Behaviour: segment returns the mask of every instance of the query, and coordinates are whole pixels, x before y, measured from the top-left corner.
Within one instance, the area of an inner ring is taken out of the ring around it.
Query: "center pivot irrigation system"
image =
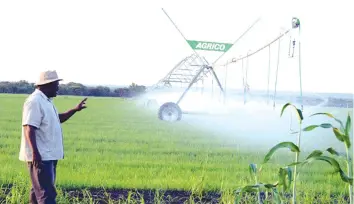
[[[161,105],[158,111],[158,116],[160,120],[171,121],[179,121],[182,117],[182,111],[179,105],[182,100],[193,85],[199,81],[203,81],[207,77],[211,75],[216,82],[223,96],[225,96],[224,90],[217,75],[214,70],[214,67],[217,61],[250,30],[260,19],[258,19],[236,40],[233,44],[216,42],[189,40],[185,37],[162,7],[162,10],[192,49],[194,53],[179,62],[169,73],[150,89],[156,89],[162,87],[172,87],[172,83],[176,83],[189,84],[176,102],[166,102]],[[296,18],[292,18],[292,28],[281,34],[269,43],[253,52],[249,53],[245,56],[237,59],[233,58],[227,62],[224,66],[232,63],[236,63],[257,53],[269,47],[269,56],[270,54],[270,46],[278,41],[279,45],[278,52],[278,60],[275,87],[277,83],[279,62],[280,39],[291,31],[297,29],[298,29],[300,35],[300,21]],[[198,54],[196,50],[200,50],[221,52],[218,58],[211,64],[203,57]],[[290,37],[289,57],[294,57],[295,47],[296,41]],[[299,55],[299,65],[300,91],[302,99],[301,69],[300,60],[300,42],[298,43]],[[244,82],[244,94],[249,89],[248,84]],[[269,95],[269,70],[268,72],[268,97]],[[291,54],[290,45],[293,49]],[[276,86],[275,88],[274,99],[276,92]]]

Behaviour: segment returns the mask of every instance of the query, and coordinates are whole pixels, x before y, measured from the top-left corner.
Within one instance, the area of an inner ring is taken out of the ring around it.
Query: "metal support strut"
[[[170,102],[168,102],[162,105],[159,110],[159,118],[163,120],[180,120],[181,118],[180,113],[181,115],[181,110],[179,107],[179,105],[181,101],[185,96],[192,86],[194,84],[198,81],[203,79],[200,77],[202,73],[206,76],[205,74],[210,72],[213,77],[216,81],[225,99],[225,92],[219,79],[213,68],[214,64],[228,51],[224,51],[212,64],[212,66],[211,67],[207,61],[203,61],[201,65],[197,65],[197,66],[201,66],[200,68],[195,74],[193,78],[189,83],[188,87],[184,90],[183,94],[181,95],[176,103]],[[171,22],[184,39],[187,43],[188,41],[181,31],[177,26],[172,20],[165,10],[162,7],[162,10]],[[259,17],[233,44],[230,45],[233,45],[243,37],[260,19]],[[202,59],[195,50],[196,49],[192,48],[193,51],[198,58]],[[177,115],[176,115],[175,119],[170,119],[173,114],[179,114]],[[171,73],[173,72],[172,70]]]

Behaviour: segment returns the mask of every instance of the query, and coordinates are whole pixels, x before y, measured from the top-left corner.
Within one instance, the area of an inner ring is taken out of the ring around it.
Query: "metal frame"
[[[267,103],[269,103],[269,86],[270,54],[270,46],[274,43],[278,41],[278,52],[277,65],[275,87],[273,101],[273,108],[275,108],[275,102],[276,94],[277,82],[279,66],[280,52],[280,39],[286,35],[293,30],[298,28],[299,41],[298,44],[299,60],[298,58],[299,74],[300,93],[301,103],[301,109],[303,112],[303,98],[302,79],[301,58],[301,50],[300,29],[300,23],[298,19],[299,18],[293,17],[293,23],[292,28],[289,29],[282,33],[277,37],[269,43],[262,47],[256,50],[251,53],[248,52],[246,56],[240,57],[236,59],[237,58],[232,58],[232,60],[223,65],[225,66],[232,63],[237,63],[238,61],[242,61],[242,64],[244,59],[248,59],[251,56],[259,52],[268,47],[269,48],[269,52],[268,73],[268,81],[267,94],[268,96]],[[289,45],[289,58],[295,57],[293,56],[295,55],[290,55],[290,50],[291,42]],[[295,50],[295,44],[293,44],[293,53]],[[296,24],[294,24],[294,20],[296,20]]]
[[[206,58],[199,58],[197,55],[193,54],[192,55],[185,58],[175,65],[175,67],[166,74],[164,78],[160,79],[157,83],[150,88],[151,89],[157,89],[163,87],[170,87],[175,83],[184,84],[188,84],[192,82],[196,74],[200,71],[199,67],[203,65],[198,65],[200,64],[205,64],[209,63],[204,59]],[[197,81],[203,80],[205,78],[203,77],[208,77],[209,70],[204,70],[199,76],[196,80]]]
[[[225,94],[224,90],[220,81],[217,75],[214,70],[212,65],[214,65],[228,50],[224,52],[210,65],[206,59],[199,56],[199,54],[193,49],[194,54],[193,55],[184,59],[179,63],[162,79],[153,87],[155,88],[159,87],[159,84],[170,85],[171,82],[189,83],[188,87],[184,91],[177,101],[176,104],[178,105],[183,99],[192,86],[197,82],[201,80],[205,77],[208,77],[209,72],[216,81],[223,95]],[[186,38],[174,22],[162,7],[162,10],[181,35],[185,40],[187,42]],[[233,46],[261,19],[259,17],[239,38],[235,40],[235,42],[231,45]],[[191,67],[196,66],[201,68],[197,69],[191,69],[187,67],[185,70],[181,68],[186,62]],[[190,59],[192,59],[192,62],[198,59],[202,64],[191,65]],[[170,78],[173,76],[174,78]],[[188,72],[188,74],[185,73]]]
[[[213,67],[220,58],[229,51],[230,48],[236,44],[236,42],[242,38],[261,18],[258,18],[232,45],[226,50],[210,65],[205,58],[201,58],[195,50],[197,48],[191,47],[194,53],[192,56],[186,58],[179,63],[162,79],[158,83],[155,87],[162,83],[166,86],[167,85],[171,86],[171,82],[189,83],[188,87],[184,91],[177,101],[176,103],[168,102],[161,106],[159,110],[159,118],[162,119],[163,118],[162,114],[166,109],[172,109],[178,111],[178,116],[177,120],[180,120],[182,112],[178,104],[181,102],[194,83],[201,80],[205,77],[207,77],[210,72],[213,78],[214,77],[224,97],[225,97],[225,92],[213,68]],[[248,58],[269,46],[269,56],[268,73],[270,68],[270,45],[278,41],[279,45],[280,46],[280,39],[293,29],[295,28],[299,28],[299,36],[300,34],[300,23],[298,19],[294,17],[292,29],[287,30],[271,42],[253,52],[249,53],[249,51],[245,57],[236,58],[232,58],[231,62],[227,62],[224,66],[227,66],[228,64],[235,63],[241,60],[243,63],[243,59]],[[299,43],[299,64],[300,86],[300,93],[302,99],[302,89],[301,70],[300,41]],[[172,23],[179,32],[186,42],[190,43],[189,42],[178,28],[164,9],[162,7],[162,10]],[[201,65],[192,65],[191,63],[196,60],[197,59],[201,60]],[[268,86],[267,90],[268,98],[267,102],[269,103],[269,72],[268,75]],[[279,55],[280,47],[278,49],[278,57],[277,72],[279,65]],[[192,69],[193,66],[201,68]],[[275,94],[277,82],[276,80],[275,87]],[[303,103],[300,108],[303,110]],[[170,115],[172,114],[169,110],[168,113]],[[186,62],[189,67],[186,66]],[[189,74],[185,74],[186,71]]]

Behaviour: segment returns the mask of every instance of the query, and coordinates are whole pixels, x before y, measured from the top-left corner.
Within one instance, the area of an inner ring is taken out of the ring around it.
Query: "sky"
[[[261,19],[247,34],[234,44],[231,48],[214,66],[222,83],[228,87],[238,88],[242,87],[242,62],[222,66],[232,58],[242,56],[267,44],[283,32],[291,28],[291,21],[294,16],[300,19],[302,30],[294,29],[280,41],[279,67],[277,83],[277,90],[299,91],[299,56],[301,56],[301,71],[303,91],[320,92],[353,93],[353,67],[352,56],[354,46],[353,39],[354,33],[352,28],[354,16],[352,2],[343,0],[335,1],[260,1],[225,1],[221,0],[217,1],[111,1],[74,0],[50,1],[26,1],[13,0],[9,1],[0,1],[0,81],[10,81],[25,80],[35,83],[40,72],[46,70],[56,70],[65,83],[72,81],[85,84],[120,85],[128,85],[133,82],[143,85],[152,85],[167,74],[179,61],[193,53],[193,51],[162,10],[164,9],[187,39],[192,40],[232,43],[257,19]],[[268,80],[269,48],[249,58],[247,81],[252,89],[268,89]],[[270,47],[271,68],[269,82],[270,89],[275,89],[275,85],[278,51],[278,41]],[[301,39],[301,54],[296,50],[294,59],[288,57],[289,39],[295,39],[298,44]],[[212,63],[222,52],[196,51]]]

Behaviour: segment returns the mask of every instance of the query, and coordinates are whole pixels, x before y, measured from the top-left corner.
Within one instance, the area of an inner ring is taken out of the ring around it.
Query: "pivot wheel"
[[[182,112],[179,106],[175,103],[171,102],[166,102],[168,103],[165,103],[160,107],[158,112],[158,116],[160,120],[169,121],[177,121],[181,120],[182,114]]]

